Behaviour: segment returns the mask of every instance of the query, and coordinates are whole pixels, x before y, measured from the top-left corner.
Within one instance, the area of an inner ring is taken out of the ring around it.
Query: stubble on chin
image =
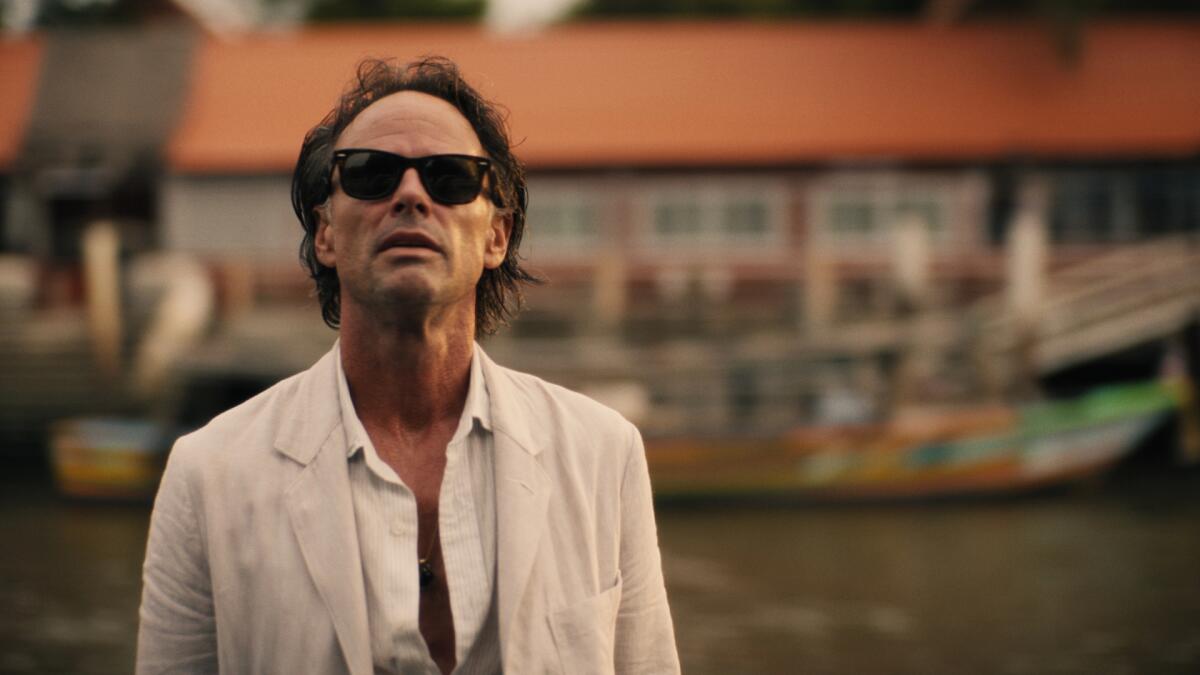
[[[366,288],[350,289],[350,296],[368,319],[388,326],[394,326],[419,321],[430,312],[434,304],[433,290],[423,283],[410,281],[409,283],[396,283],[388,284],[380,282],[374,283]]]

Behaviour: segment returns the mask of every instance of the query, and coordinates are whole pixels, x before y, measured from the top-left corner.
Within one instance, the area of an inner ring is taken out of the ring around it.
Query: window
[[[781,249],[785,231],[785,188],[778,179],[770,178],[749,179],[738,176],[726,178],[712,177],[682,181],[665,181],[641,194],[642,215],[641,244],[659,254],[718,252],[725,254],[754,251],[756,255],[762,255],[763,251]]]
[[[841,193],[830,199],[826,220],[828,233],[836,240],[861,242],[887,239],[895,223],[914,216],[920,218],[927,226],[931,239],[936,240],[943,236],[944,206],[932,197],[902,195],[898,197],[890,194],[862,191]]]
[[[895,205],[895,215],[897,219],[901,219],[914,216],[919,217],[926,225],[932,238],[936,240],[941,237],[944,230],[944,207],[937,199],[931,196],[907,195],[900,198]]]
[[[1050,232],[1055,242],[1095,242],[1108,241],[1114,238],[1112,214],[1114,210],[1111,176],[1101,172],[1071,171],[1061,173],[1052,179],[1050,215]]]
[[[768,208],[764,202],[750,199],[736,199],[726,203],[722,221],[722,228],[725,234],[732,237],[760,238],[767,234],[770,228]]]
[[[832,201],[830,209],[830,221],[832,232],[837,238],[863,237],[871,234],[878,226],[874,206],[865,196],[857,195],[840,195]]]
[[[535,225],[541,238],[568,242],[593,241],[597,234],[594,209],[588,204],[575,201],[560,201],[538,206],[532,206],[526,221]]]
[[[575,191],[538,191],[531,201],[526,220],[525,240],[522,247],[530,256],[538,258],[586,257],[592,255],[600,237],[599,213],[595,199],[588,195]]]
[[[944,176],[910,175],[880,172],[832,175],[815,183],[809,195],[809,219],[813,226],[813,236],[832,246],[880,248],[891,245],[894,226],[916,216],[925,224],[932,244],[947,242],[952,235],[952,224],[972,190],[970,179]]]
[[[1195,211],[1200,195],[1200,174],[1183,167],[1161,165],[1145,167],[1091,168],[1087,167],[1057,170],[1048,174],[1050,187],[1049,224],[1051,234],[1055,242],[1088,244],[1126,241],[1175,232],[1193,231],[1197,228]]]
[[[655,208],[654,223],[655,232],[658,236],[665,239],[687,236],[697,236],[704,228],[700,206],[697,202],[681,201],[659,203]]]

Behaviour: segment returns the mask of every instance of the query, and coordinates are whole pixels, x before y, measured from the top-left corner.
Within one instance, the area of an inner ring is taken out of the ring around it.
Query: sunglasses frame
[[[411,168],[416,170],[422,186],[431,199],[440,204],[450,206],[466,204],[471,202],[486,190],[485,178],[491,174],[492,161],[487,158],[461,154],[437,154],[411,158],[386,151],[368,148],[346,148],[333,151],[331,178],[334,168],[339,172],[338,184],[346,195],[362,201],[376,201],[391,196],[402,181],[405,174]],[[357,153],[369,153],[383,155],[398,161],[399,170],[390,182],[390,188],[376,196],[359,196],[346,189],[340,177],[344,170],[344,163],[349,156]],[[437,189],[432,189],[426,175],[430,162],[439,159],[466,160],[472,163],[480,169],[479,188],[470,198],[463,201],[447,200],[436,194]]]

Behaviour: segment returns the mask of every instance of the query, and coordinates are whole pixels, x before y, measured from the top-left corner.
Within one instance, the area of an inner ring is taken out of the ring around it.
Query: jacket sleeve
[[[614,659],[617,673],[643,674],[676,673],[680,671],[672,621],[664,586],[650,483],[643,442],[638,431],[630,424],[630,446],[621,489],[620,560],[622,587],[615,634]]]
[[[143,589],[140,612],[136,668],[137,675],[165,673],[216,673],[218,669],[214,606],[205,544],[204,523],[193,496],[184,455],[180,450],[181,440],[171,452],[160,486],[153,510],[143,571]]]

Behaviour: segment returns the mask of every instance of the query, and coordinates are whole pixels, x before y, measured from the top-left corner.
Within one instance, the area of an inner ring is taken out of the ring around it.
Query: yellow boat
[[[173,437],[166,433],[161,425],[148,420],[93,417],[60,420],[52,427],[50,440],[52,465],[56,482],[60,491],[70,497],[93,499],[148,500],[153,498],[164,466],[168,447]]]

